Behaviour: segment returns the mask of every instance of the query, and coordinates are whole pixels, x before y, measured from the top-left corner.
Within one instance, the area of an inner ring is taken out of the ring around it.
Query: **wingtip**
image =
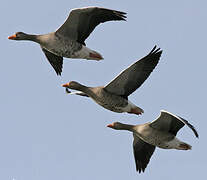
[[[56,72],[57,76],[61,76],[61,72]]]
[[[197,139],[198,137],[199,139],[199,135],[196,129],[193,125],[183,118],[179,116],[173,115],[174,116],[178,118],[182,121],[190,128],[191,128]]]
[[[152,50],[151,50],[149,54],[155,53],[153,54],[158,53],[162,54],[163,49],[162,51],[161,48],[157,48],[157,45],[155,45]]]
[[[120,14],[125,15],[128,13],[122,11],[118,11]]]
[[[118,15],[118,19],[116,20],[126,21],[126,19],[127,17],[122,15]]]
[[[113,13],[118,17],[120,18],[116,20],[121,20],[126,21],[126,19],[127,17],[125,12],[117,11],[114,10]]]
[[[136,168],[136,170],[139,174],[143,172],[144,174],[145,169],[141,168]]]
[[[113,10],[114,12],[122,15],[124,16],[128,13],[121,11]]]
[[[55,71],[57,75],[57,76],[61,76],[62,74],[62,67],[60,68],[56,68]]]
[[[152,50],[151,50],[149,54],[153,53],[157,47],[156,45],[155,45]]]
[[[193,125],[194,130],[193,130],[196,137],[197,138],[199,139],[199,135],[194,126]]]

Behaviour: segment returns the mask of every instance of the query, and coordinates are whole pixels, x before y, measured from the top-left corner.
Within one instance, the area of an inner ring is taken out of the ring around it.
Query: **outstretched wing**
[[[69,16],[65,22],[56,32],[62,34],[63,36],[68,37],[75,40],[84,45],[85,45],[85,40],[95,28],[98,25],[107,21],[118,20],[125,20],[126,17],[124,12],[112,10],[110,9],[95,7],[87,7],[85,8],[74,9],[70,12]]]
[[[133,133],[134,138],[133,145],[134,159],[135,157],[136,170],[140,173],[145,171],[145,169],[147,166],[149,162],[151,157],[155,150],[155,146],[152,145],[145,142],[138,137],[134,134]]]
[[[56,72],[58,74],[56,75],[61,75],[62,71],[63,61],[63,57],[58,56],[48,51],[44,48],[42,48],[42,50],[47,58],[49,62],[52,66]]]
[[[200,137],[199,136],[196,130],[193,125],[192,125],[186,120],[169,112],[162,110],[160,115],[157,119],[150,123],[150,126],[154,128],[159,130],[164,131],[171,133],[176,136],[177,132],[185,125],[187,125],[194,133],[196,137]]]
[[[158,64],[160,57],[162,53],[162,49],[161,51],[160,48],[156,49],[156,45],[149,54],[143,58],[139,60],[123,71],[114,79],[108,84],[105,87],[105,89],[109,92],[122,96],[126,98],[138,88],[142,85],[144,81],[148,78],[150,74],[156,66]]]

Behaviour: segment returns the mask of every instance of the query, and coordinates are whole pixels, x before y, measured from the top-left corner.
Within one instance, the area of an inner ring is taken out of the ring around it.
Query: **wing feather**
[[[155,146],[152,145],[145,142],[135,135],[134,136],[133,149],[135,161],[136,166],[136,170],[140,173],[145,171],[145,169],[147,166],[149,162],[151,157],[155,150]]]
[[[149,54],[143,58],[139,60],[120,73],[119,75],[108,84],[105,87],[105,89],[109,92],[122,96],[126,98],[138,88],[142,85],[144,81],[148,78],[150,74],[156,66],[158,64],[160,57],[162,53],[162,49],[161,51],[160,48],[156,49],[156,45]]]
[[[185,125],[187,125],[194,133],[196,137],[200,137],[199,136],[194,126],[191,124],[186,120],[180,117],[166,111],[162,110],[160,115],[157,119],[150,123],[150,126],[156,129],[163,131],[168,132],[176,136],[177,132]]]
[[[96,7],[87,7],[85,8],[73,9],[70,13],[67,19],[63,25],[55,32],[58,33],[75,40],[84,45],[85,45],[85,40],[95,28],[98,25],[107,21],[118,20],[125,20],[126,16],[125,15],[126,13],[119,11],[109,9]]]
[[[63,63],[63,57],[58,56],[48,51],[44,48],[42,48],[42,50],[47,58],[49,62],[52,66],[56,72],[58,74],[56,75],[61,75],[62,71]]]

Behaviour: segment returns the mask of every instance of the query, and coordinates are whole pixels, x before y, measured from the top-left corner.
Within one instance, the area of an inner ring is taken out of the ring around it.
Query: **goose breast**
[[[112,111],[119,112],[123,112],[123,108],[127,106],[128,105],[128,101],[122,97],[111,93],[109,93],[102,87],[98,88],[92,88],[92,92],[93,92],[90,96],[95,102],[107,109]]]
[[[83,45],[67,37],[64,37],[60,35],[56,35],[53,33],[48,34],[50,35],[45,35],[40,37],[41,41],[41,46],[54,54],[60,56],[65,57],[69,57],[67,58],[78,56],[75,53],[81,50],[82,46]]]

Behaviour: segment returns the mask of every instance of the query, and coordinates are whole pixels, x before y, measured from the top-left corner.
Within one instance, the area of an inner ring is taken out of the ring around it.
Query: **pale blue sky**
[[[178,179],[206,179],[206,174],[207,122],[206,118],[207,64],[206,46],[207,38],[207,2],[203,0],[198,1],[190,0],[176,0],[172,1],[160,0],[153,1],[145,0],[136,1],[108,0],[101,1],[79,0],[45,1],[38,0],[34,1],[22,0],[17,1],[3,0],[0,7],[1,26],[0,31],[1,50],[0,73],[1,90],[0,101],[0,179],[5,180],[15,179],[20,180],[77,180],[84,179],[101,180],[128,179],[132,180],[163,179],[171,180]],[[127,22],[109,22],[98,26],[85,43],[89,47],[101,53],[105,59],[101,62],[65,59],[62,78],[57,76],[36,43],[11,41],[6,38],[19,30],[28,33],[41,34],[51,32],[58,28],[66,19],[71,9],[86,6],[100,6],[127,12]],[[160,62],[152,74],[138,90],[128,98],[133,102],[143,108],[145,112],[142,116],[114,113],[102,108],[89,99],[65,94],[64,90],[60,85],[71,80],[75,80],[90,86],[105,85],[120,72],[138,59],[144,56],[152,49],[155,44],[163,49],[163,54]],[[135,170],[135,166],[132,147],[132,136],[129,132],[117,131],[107,128],[107,124],[116,121],[134,124],[144,123],[155,119],[159,114],[161,109],[165,109],[190,121],[198,130],[200,138],[196,139],[190,129],[186,127],[179,132],[178,137],[193,146],[192,151],[164,150],[157,148],[144,174],[138,174]]]

